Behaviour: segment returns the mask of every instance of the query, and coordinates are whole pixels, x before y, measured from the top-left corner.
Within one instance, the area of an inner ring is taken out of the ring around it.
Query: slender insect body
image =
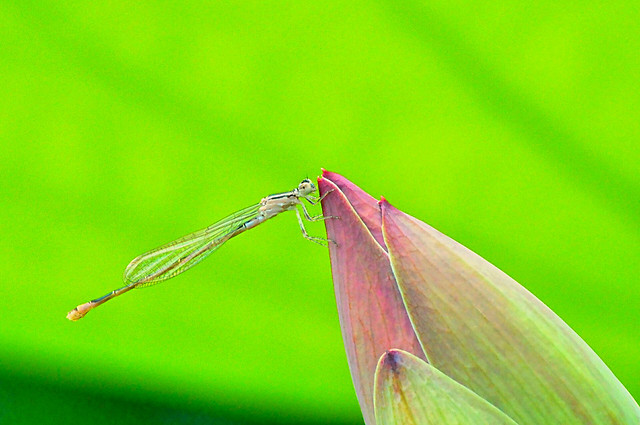
[[[263,214],[250,221],[245,222],[242,226],[243,227],[243,231],[245,231],[254,227],[255,227],[265,221],[269,217],[267,217]]]
[[[303,198],[313,205],[317,204],[323,197],[317,198],[311,195],[316,189],[311,180],[305,179],[292,191],[271,195],[262,199],[260,203],[241,210],[205,228],[150,251],[137,257],[126,267],[123,278],[127,285],[104,296],[80,305],[68,313],[67,318],[71,320],[77,320],[83,317],[92,309],[134,288],[149,286],[180,274],[197,264],[220,247],[228,240],[244,232],[285,211],[295,210],[303,236],[307,239],[320,244],[327,243],[326,239],[315,237],[308,235],[297,207],[301,206],[305,218],[310,221],[322,220],[329,217],[316,216],[311,217],[301,199]]]

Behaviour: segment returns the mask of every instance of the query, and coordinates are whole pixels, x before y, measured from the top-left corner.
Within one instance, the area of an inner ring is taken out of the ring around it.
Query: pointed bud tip
[[[382,195],[379,201],[378,200],[378,205],[383,212],[386,209],[397,209],[383,196]]]
[[[339,183],[339,182],[343,181],[352,184],[341,175],[323,168],[321,168],[322,172],[322,177],[335,183]]]
[[[395,207],[383,196],[380,197],[382,198],[378,201],[378,205],[381,211],[383,216],[390,212],[393,214],[401,211],[399,210]]]
[[[398,371],[399,365],[402,359],[402,354],[401,350],[391,349],[386,351],[381,360],[381,365],[388,367],[391,371],[395,373]]]

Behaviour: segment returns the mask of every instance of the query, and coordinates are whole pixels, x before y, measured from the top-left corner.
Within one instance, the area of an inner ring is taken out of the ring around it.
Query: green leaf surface
[[[515,425],[516,423],[502,412],[470,390],[415,356],[402,350],[390,350],[381,357],[376,371],[375,402],[376,420],[378,425],[443,425],[480,425],[484,424],[501,425]]]
[[[189,420],[190,412],[207,410],[206,417],[224,417],[234,410],[254,419],[233,422],[352,425],[363,424],[345,358],[326,250],[303,239],[291,211],[233,240],[189,272],[149,290],[134,291],[75,325],[63,317],[70,308],[120,286],[123,269],[132,258],[154,247],[205,226],[268,195],[292,189],[303,178],[317,176],[319,166],[340,170],[376,197],[383,193],[407,211],[481,254],[530,289],[586,340],[636,398],[640,401],[640,148],[640,9],[636,0],[507,2],[429,1],[218,2],[195,0],[175,2],[0,0],[0,204],[2,274],[0,280],[0,424],[70,424],[81,418],[94,424],[140,424],[141,403],[155,410],[148,423],[212,423],[204,418]],[[323,223],[308,223],[309,234],[323,237]]]

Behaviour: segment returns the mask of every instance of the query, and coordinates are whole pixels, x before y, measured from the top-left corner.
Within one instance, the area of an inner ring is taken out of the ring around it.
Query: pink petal
[[[376,201],[349,181],[333,173],[325,172],[318,182],[321,195],[333,189],[322,201],[323,215],[341,217],[325,220],[328,237],[337,243],[329,243],[330,256],[340,322],[351,374],[366,424],[371,425],[375,424],[373,401],[374,375],[378,359],[389,348],[400,348],[424,359],[424,354],[414,333],[392,273],[387,252],[381,246],[374,235],[381,235],[380,222],[380,211]]]
[[[381,213],[377,200],[341,175],[323,169],[323,178],[329,180],[339,188],[359,217],[375,239],[383,248],[386,252],[386,247],[382,233],[381,222]],[[322,187],[319,192],[322,194]]]
[[[557,423],[562,424],[637,424],[640,420],[638,406],[624,388],[597,356],[563,321],[523,287],[491,264],[466,248],[422,222],[400,211],[381,201],[383,230],[393,269],[410,317],[431,365],[483,397],[521,424]]]

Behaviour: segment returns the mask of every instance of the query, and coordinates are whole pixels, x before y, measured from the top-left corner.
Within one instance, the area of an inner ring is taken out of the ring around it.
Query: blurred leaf
[[[635,2],[460,2],[309,2],[111,1],[107,2],[10,0],[0,2],[0,77],[3,95],[0,101],[0,187],[3,273],[1,278],[0,387],[13,390],[16,377],[33,379],[34,391],[14,410],[25,424],[73,422],[73,409],[63,409],[39,423],[31,416],[74,398],[59,389],[84,383],[84,391],[177,406],[239,406],[263,423],[296,417],[302,423],[362,423],[340,340],[329,265],[319,247],[302,240],[292,215],[284,215],[234,241],[192,272],[154,290],[137,292],[83,326],[70,326],[60,315],[83,299],[100,295],[118,285],[125,264],[141,252],[207,224],[270,193],[287,190],[317,170],[320,161],[401,201],[403,208],[490,259],[537,294],[592,346],[633,395],[640,398],[640,279],[640,148],[640,60],[640,9]],[[106,409],[129,412],[133,407],[118,401]],[[136,423],[140,415],[130,415],[111,422]],[[308,225],[309,234],[321,236],[319,223]]]

